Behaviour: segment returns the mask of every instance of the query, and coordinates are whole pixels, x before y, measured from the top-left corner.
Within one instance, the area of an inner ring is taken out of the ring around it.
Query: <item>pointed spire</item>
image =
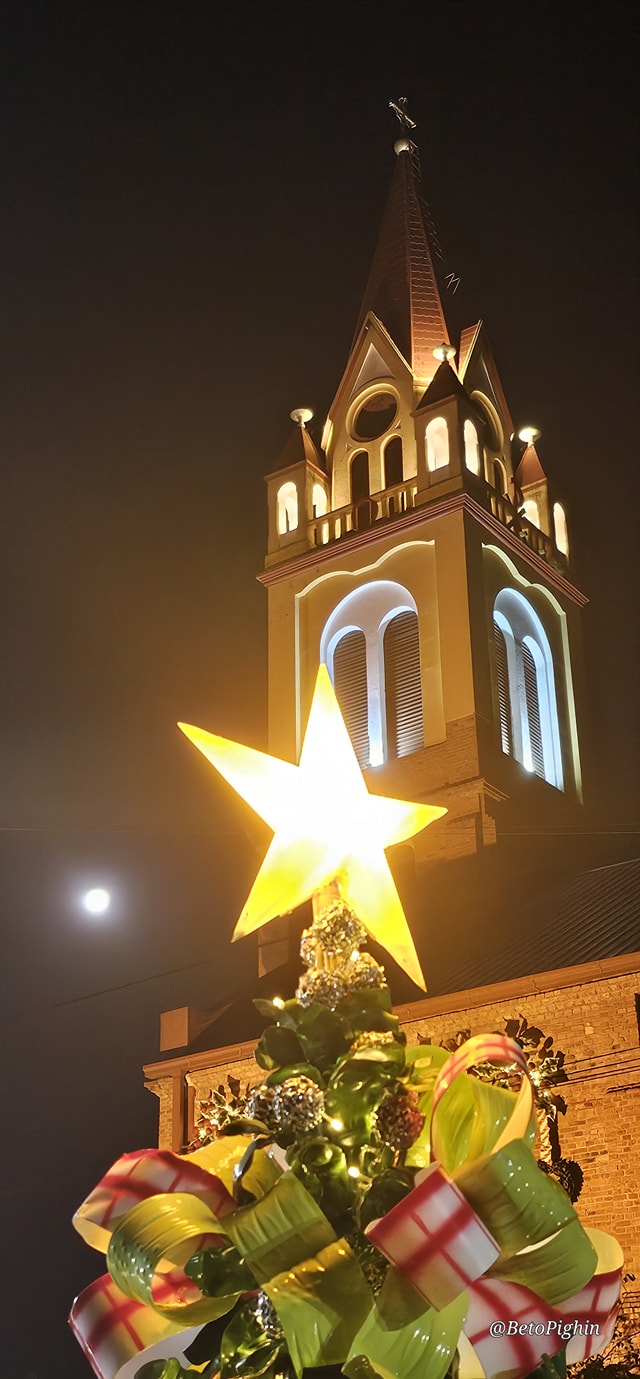
[[[432,352],[449,336],[428,240],[418,189],[416,148],[409,138],[403,137],[394,144],[397,160],[389,196],[357,326],[358,333],[369,310],[379,318],[410,365],[417,380],[427,385],[438,368]]]
[[[533,441],[526,445],[516,470],[515,478],[518,487],[523,489],[531,485],[546,481],[547,477],[541,464],[534,442]]]

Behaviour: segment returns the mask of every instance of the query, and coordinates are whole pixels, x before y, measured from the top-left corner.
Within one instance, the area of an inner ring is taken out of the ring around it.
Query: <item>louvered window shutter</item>
[[[540,717],[539,691],[536,664],[532,653],[526,643],[522,643],[522,654],[525,694],[529,731],[532,766],[535,773],[544,779],[545,775],[544,757]]]
[[[509,755],[513,755],[513,745],[510,698],[506,643],[503,631],[494,620],[494,637],[496,656],[496,666],[501,742],[503,752]]]
[[[392,757],[403,757],[421,749],[424,745],[422,697],[418,621],[416,613],[407,611],[396,615],[385,628],[384,639],[385,686],[388,754]]]
[[[366,643],[364,633],[359,630],[352,630],[341,637],[335,650],[333,667],[335,692],[360,765],[368,766],[370,751],[368,724],[368,708],[366,658]]]

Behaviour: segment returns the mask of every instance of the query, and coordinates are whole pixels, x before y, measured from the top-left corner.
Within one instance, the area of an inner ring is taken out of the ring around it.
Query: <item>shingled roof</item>
[[[448,331],[435,272],[417,185],[413,154],[409,146],[399,152],[389,196],[356,330],[356,337],[370,310],[381,320],[417,377],[426,380],[432,378],[435,368],[433,350],[449,338]]]

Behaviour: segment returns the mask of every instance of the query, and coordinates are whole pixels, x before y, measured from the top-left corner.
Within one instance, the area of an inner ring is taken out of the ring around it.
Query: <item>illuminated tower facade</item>
[[[503,820],[574,820],[583,796],[579,733],[579,622],[585,599],[572,579],[566,515],[542,469],[533,431],[514,438],[512,421],[482,321],[450,338],[421,195],[417,150],[406,130],[396,144],[392,183],[351,351],[324,426],[320,450],[306,428],[311,414],[298,410],[289,444],[268,479],[268,552],[262,577],[269,599],[269,750],[296,760],[319,661],[327,664],[370,790],[447,805],[448,818],[415,840],[416,864],[478,856],[498,841]]]

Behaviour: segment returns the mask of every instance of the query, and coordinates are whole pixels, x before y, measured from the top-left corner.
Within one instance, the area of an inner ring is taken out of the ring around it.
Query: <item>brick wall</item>
[[[562,1090],[569,1108],[559,1124],[563,1157],[578,1159],[586,1175],[579,1206],[582,1223],[612,1232],[624,1249],[626,1269],[640,1276],[640,1157],[637,1146],[637,1127],[640,1122],[640,1048],[635,999],[640,989],[640,953],[626,956],[540,974],[483,988],[425,1000],[396,1009],[411,1044],[419,1034],[429,1034],[435,1043],[469,1027],[472,1034],[501,1029],[504,1018],[520,1014],[553,1036],[557,1047],[565,1051],[570,1082]],[[242,1082],[258,1080],[258,1070],[252,1058],[253,1042],[169,1060],[145,1068],[146,1084],[159,1098],[159,1146],[183,1149],[190,1135],[199,1100],[230,1073]]]

